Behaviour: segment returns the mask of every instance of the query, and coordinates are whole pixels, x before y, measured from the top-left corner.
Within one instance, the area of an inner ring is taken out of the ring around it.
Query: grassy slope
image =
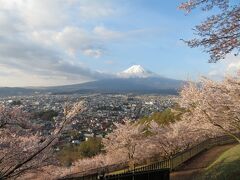
[[[220,155],[218,159],[213,162],[208,168],[206,168],[205,176],[208,178],[213,179],[228,179],[235,180],[233,179],[239,180],[240,178],[240,144],[226,151],[221,155]]]

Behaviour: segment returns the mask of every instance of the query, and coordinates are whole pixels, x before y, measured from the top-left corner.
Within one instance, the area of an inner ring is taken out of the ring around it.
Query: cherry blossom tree
[[[135,164],[143,162],[152,157],[155,152],[153,143],[149,142],[151,139],[147,138],[145,132],[146,128],[145,124],[135,123],[129,120],[124,120],[124,123],[115,124],[116,128],[114,129],[112,133],[108,134],[103,140],[104,150],[105,148],[105,153],[103,153],[91,158],[87,158],[76,161],[71,168],[71,172],[82,172],[99,171],[100,168],[106,172],[110,171],[111,167],[126,167],[127,164],[131,168],[133,168]]]
[[[180,114],[180,117],[171,123],[165,124],[157,124],[156,122],[152,121],[147,124],[135,123],[126,119],[123,124],[116,124],[116,128],[113,132],[109,134],[103,139],[103,143],[106,152],[91,158],[80,160],[74,163],[72,169],[74,172],[95,170],[99,168],[107,168],[113,165],[128,163],[131,168],[135,164],[146,163],[150,159],[154,157],[161,159],[169,158],[175,154],[190,148],[199,143],[209,138],[219,136],[225,133],[233,137],[239,142],[239,137],[235,134],[240,132],[240,74],[235,77],[226,77],[223,81],[217,82],[205,78],[201,79],[201,83],[190,83],[184,86],[177,101],[180,107],[171,111],[174,113]]]
[[[44,136],[39,133],[39,126],[34,125],[31,121],[31,116],[27,113],[20,107],[16,107],[12,108],[1,105],[0,108],[0,174],[0,179],[9,179],[18,177],[29,171],[36,170],[41,168],[50,164],[55,164],[53,153],[53,146],[57,143],[60,136],[62,132],[67,125],[77,114],[83,110],[83,102],[79,102],[71,106],[69,105],[64,105],[64,115],[62,119],[54,125],[56,126],[48,137]]]
[[[147,163],[157,160],[168,158],[177,153],[186,150],[210,137],[213,137],[219,134],[220,129],[211,127],[208,121],[201,122],[186,118],[185,117],[188,112],[184,111],[182,119],[168,124],[162,125],[153,121],[145,124],[134,123],[126,120],[124,124],[116,124],[116,129],[105,138],[103,140],[103,144],[107,153],[98,155],[92,158],[81,159],[73,163],[71,168],[71,172],[97,172],[98,170],[103,168],[105,172],[113,165],[124,165],[128,164],[131,169],[134,165],[139,164]],[[177,113],[179,113],[176,109]]]
[[[240,49],[240,2],[234,4],[234,1],[224,0],[189,0],[186,2],[181,4],[179,8],[184,10],[188,13],[194,9],[200,7],[204,11],[209,11],[216,7],[220,8],[220,13],[209,17],[201,24],[196,26],[194,29],[194,33],[198,37],[191,40],[184,41],[191,47],[198,47],[200,46],[204,48],[204,51],[210,54],[210,58],[209,62],[216,62],[220,60],[220,59],[224,59],[226,55],[232,52],[236,55],[239,53]]]
[[[211,130],[210,132],[209,124],[207,123],[202,123],[199,128],[199,123],[195,121],[187,120],[183,120],[177,121],[168,125],[164,125],[164,126],[158,124],[154,122],[151,123],[151,130],[154,135],[149,137],[150,141],[149,142],[154,145],[153,152],[154,152],[164,159],[164,158],[168,158],[177,153],[185,150],[199,143],[208,138],[213,136],[213,132]]]
[[[240,138],[234,134],[240,132],[240,77],[239,75],[235,77],[226,77],[223,81],[217,82],[204,78],[202,79],[200,84],[189,83],[183,88],[180,94],[179,103],[182,107],[187,109],[188,111],[184,114],[183,119],[189,121],[193,121],[198,122],[198,127],[201,127],[203,123],[208,123],[214,133],[214,130],[216,133],[220,131],[225,133],[235,138],[240,144]]]
[[[140,146],[141,142],[141,141],[144,137],[144,126],[142,125],[136,124],[128,120],[124,120],[124,124],[114,124],[116,125],[116,129],[111,133],[106,136],[107,137],[103,139],[103,144],[108,155],[109,154],[114,154],[123,157],[121,158],[126,160],[125,161],[129,162],[130,167],[131,166],[133,165],[135,160],[136,160],[136,149]]]

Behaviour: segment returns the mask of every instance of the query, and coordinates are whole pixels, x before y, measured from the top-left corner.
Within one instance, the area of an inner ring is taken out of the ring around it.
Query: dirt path
[[[201,153],[193,158],[186,162],[178,169],[170,174],[170,179],[173,180],[190,180],[195,179],[196,175],[201,173],[205,167],[206,168],[209,165],[215,160],[216,160],[218,156],[228,149],[234,146],[234,144],[229,145],[217,146],[210,149]]]

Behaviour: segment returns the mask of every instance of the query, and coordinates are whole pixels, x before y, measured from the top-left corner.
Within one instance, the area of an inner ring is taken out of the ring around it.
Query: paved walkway
[[[217,146],[216,146],[208,150],[203,152],[196,156],[191,159],[183,164],[180,168],[170,174],[170,179],[173,180],[190,180],[195,179],[196,175],[200,174],[204,169],[205,168],[217,159],[218,156],[228,149],[234,146],[234,144],[229,145]]]

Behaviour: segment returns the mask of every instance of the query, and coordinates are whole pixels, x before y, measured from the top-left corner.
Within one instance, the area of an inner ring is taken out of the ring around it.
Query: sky
[[[109,77],[128,68],[133,65],[138,64],[147,69],[166,77],[184,80],[197,79],[201,76],[207,76],[211,78],[218,78],[226,74],[234,72],[238,68],[240,68],[240,58],[232,55],[227,56],[226,60],[216,64],[208,64],[209,57],[201,48],[197,49],[191,49],[179,39],[191,39],[193,36],[192,28],[204,20],[210,13],[197,10],[188,15],[177,8],[182,0],[161,1],[157,0],[36,0],[0,0],[0,86],[18,87],[33,86],[48,86],[81,83],[104,78]]]

